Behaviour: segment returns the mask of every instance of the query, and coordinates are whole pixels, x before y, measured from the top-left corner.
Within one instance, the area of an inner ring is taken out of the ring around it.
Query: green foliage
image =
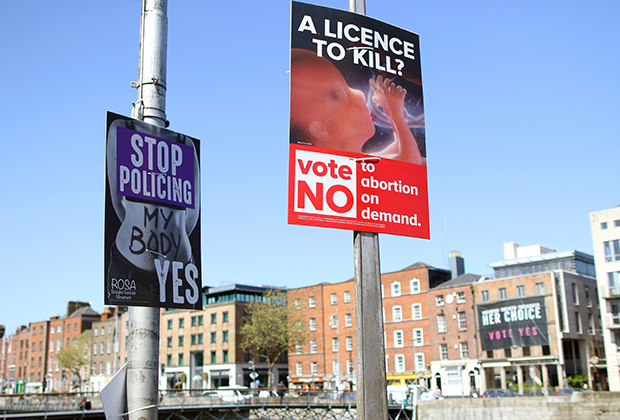
[[[567,377],[569,384],[570,388],[580,388],[585,384],[587,384],[588,380],[586,376],[577,374],[578,375],[571,375]]]
[[[89,362],[88,358],[91,339],[90,334],[86,332],[84,332],[73,341],[70,345],[63,348],[58,352],[56,357],[61,368],[66,369],[74,376],[78,375],[82,367],[87,365]]]
[[[268,387],[273,387],[271,373],[272,369],[282,355],[298,343],[302,343],[307,337],[308,332],[302,328],[298,328],[299,317],[294,309],[288,306],[285,293],[277,290],[270,290],[264,296],[261,302],[255,301],[248,304],[247,311],[247,320],[241,329],[242,336],[241,349],[251,354],[264,356],[267,360],[269,371]]]

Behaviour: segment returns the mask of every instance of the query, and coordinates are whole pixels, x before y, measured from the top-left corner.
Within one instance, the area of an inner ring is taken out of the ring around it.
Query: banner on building
[[[430,239],[427,180],[425,131],[418,35],[386,23],[359,14],[292,1],[290,91],[289,183],[288,223],[293,224],[326,227],[392,234]]]
[[[105,284],[105,305],[114,305],[201,309],[202,305],[201,292],[200,235],[200,193],[199,140],[160,127],[108,112],[106,128],[106,185],[104,270]]]
[[[516,347],[525,347],[537,345],[549,345],[549,340],[547,326],[547,319],[544,298],[543,296],[532,297],[502,301],[486,305],[477,305],[480,341],[483,351],[497,349]]]

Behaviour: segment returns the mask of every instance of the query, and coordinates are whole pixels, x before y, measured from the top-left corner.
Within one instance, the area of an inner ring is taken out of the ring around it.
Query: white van
[[[223,402],[236,403],[234,404],[241,403],[251,398],[251,393],[248,387],[242,386],[230,386],[226,387],[221,387],[217,389],[216,394]]]

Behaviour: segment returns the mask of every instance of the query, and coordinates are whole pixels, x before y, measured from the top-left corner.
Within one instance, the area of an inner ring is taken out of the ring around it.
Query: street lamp
[[[413,348],[413,369],[414,383],[419,386],[419,382],[417,376],[417,361],[416,348],[416,344],[415,331],[414,333],[414,337],[412,338]]]

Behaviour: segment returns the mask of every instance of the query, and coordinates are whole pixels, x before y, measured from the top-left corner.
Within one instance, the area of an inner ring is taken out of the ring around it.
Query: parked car
[[[562,388],[558,390],[555,393],[556,396],[571,396],[576,392],[585,392],[590,391],[590,389],[574,388]]]
[[[487,389],[482,396],[484,398],[495,398],[508,397],[512,397],[516,396],[513,391],[512,391],[508,389]]]
[[[249,400],[252,396],[250,391],[248,387],[240,386],[233,386],[229,387],[222,387],[218,388],[216,392],[218,397],[224,402],[239,403]]]

